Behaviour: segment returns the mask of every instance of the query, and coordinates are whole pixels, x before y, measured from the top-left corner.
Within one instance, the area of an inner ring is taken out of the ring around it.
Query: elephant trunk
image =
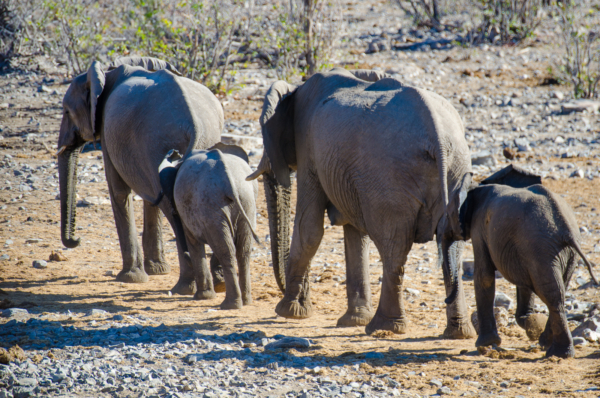
[[[272,262],[276,280],[281,291],[285,293],[286,281],[286,265],[288,260],[290,247],[290,211],[291,187],[287,188],[277,183],[274,177],[269,173],[265,173],[263,176],[267,206],[271,239]]]
[[[77,164],[81,146],[72,146],[67,148],[59,154],[58,159],[60,193],[61,215],[61,239],[64,246],[68,248],[76,248],[80,243],[80,239],[75,237],[76,205]]]

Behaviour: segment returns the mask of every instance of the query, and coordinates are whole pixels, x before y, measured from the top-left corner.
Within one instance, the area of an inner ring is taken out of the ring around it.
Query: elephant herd
[[[266,93],[260,120],[265,152],[255,172],[249,167],[247,155],[241,148],[219,143],[225,120],[220,102],[205,86],[184,77],[169,63],[148,57],[130,57],[118,59],[105,71],[97,61],[83,74],[74,79],[64,98],[58,146],[61,211],[61,236],[64,246],[74,248],[81,242],[75,237],[77,164],[79,151],[86,142],[101,139],[106,176],[123,259],[123,270],[116,276],[119,281],[136,283],[148,281],[148,276],[171,272],[163,253],[161,210],[175,231],[180,268],[179,281],[170,291],[203,299],[211,298],[226,285],[222,309],[240,308],[252,302],[250,276],[250,253],[256,226],[257,178],[262,175],[268,211],[274,276],[284,294],[275,311],[285,318],[303,319],[312,315],[309,267],[322,239],[325,211],[333,225],[343,226],[344,235],[348,309],[338,321],[338,326],[366,325],[367,334],[379,329],[403,334],[408,326],[402,296],[405,263],[413,243],[424,243],[436,238],[446,289],[447,338],[462,339],[476,336],[468,316],[461,277],[461,257],[465,240],[472,239],[475,256],[475,286],[480,332],[476,345],[500,344],[493,313],[495,269],[517,286],[517,321],[520,326],[533,311],[533,292],[549,306],[550,318],[540,341],[549,355],[574,356],[573,345],[564,312],[564,293],[574,269],[576,252],[593,272],[579,245],[579,232],[572,212],[564,201],[541,186],[540,179],[512,165],[476,185],[472,180],[470,154],[460,116],[446,99],[374,71],[339,69],[315,74],[299,87],[277,80]],[[381,295],[377,309],[373,309],[369,278],[369,242],[374,242],[384,264]],[[142,252],[138,244],[133,212],[132,191],[144,198]],[[290,245],[291,172],[296,171],[297,204]],[[214,253],[209,267],[206,260],[205,243]]]

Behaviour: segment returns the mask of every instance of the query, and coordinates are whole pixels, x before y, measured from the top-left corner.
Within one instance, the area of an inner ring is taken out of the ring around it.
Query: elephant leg
[[[144,220],[142,240],[142,244],[144,256],[144,269],[148,275],[161,275],[170,273],[170,265],[165,261],[162,228],[162,222],[160,208],[153,206],[144,200]]]
[[[516,321],[519,326],[524,329],[527,318],[534,312],[535,298],[531,289],[524,287],[517,287],[517,306],[515,315]]]
[[[168,200],[162,200],[160,204],[160,208],[172,227],[175,234],[180,269],[178,282],[176,284],[170,291],[175,294],[186,295],[194,295],[196,292],[196,286],[195,275],[192,264],[194,255],[190,253],[185,254],[188,250],[184,228],[181,219],[176,219],[173,215],[171,204]]]
[[[230,236],[226,236],[225,240],[217,239],[210,239],[213,253],[216,253],[223,267],[223,272],[226,286],[225,299],[220,305],[220,309],[241,309],[243,305],[242,297],[239,283],[235,245]],[[230,234],[229,230],[220,232],[218,233],[222,235],[226,233]]]
[[[440,268],[445,257],[447,261],[455,262],[458,274],[458,289],[457,296],[454,302],[446,307],[447,324],[443,334],[444,338],[455,339],[466,339],[474,337],[476,333],[474,328],[470,321],[464,293],[464,288],[462,280],[462,254],[464,247],[464,242],[460,241],[445,241],[443,230],[443,225],[440,225],[436,234],[438,249],[438,260]],[[449,295],[452,289],[452,283],[449,275],[444,274],[444,280],[446,295]]]
[[[549,310],[549,316],[545,330],[540,337],[539,341],[542,348],[547,348],[546,356],[557,356],[563,358],[574,357],[575,352],[572,338],[567,322],[564,304],[564,296],[565,288],[563,280],[555,274],[555,280],[549,283],[543,284],[536,284],[536,292],[540,298],[547,306]]]
[[[209,270],[206,255],[204,242],[192,238],[190,233],[186,229],[186,235],[189,248],[189,252],[184,253],[185,259],[193,270],[196,287],[196,291],[193,298],[196,300],[205,300],[212,299],[216,297],[213,287],[213,282],[211,274]]]
[[[369,250],[370,242],[368,236],[349,224],[343,226],[344,232],[346,270],[346,287],[348,302],[348,308],[345,314],[337,321],[337,327],[365,326],[373,317],[373,312],[369,273]]]
[[[120,244],[123,262],[123,268],[116,278],[118,281],[128,283],[138,283],[147,282],[149,278],[144,269],[137,237],[134,214],[132,191],[118,173],[108,156],[104,156],[105,171],[108,184],[112,208]]]
[[[404,275],[404,266],[409,252],[412,245],[412,239],[407,238],[407,242],[396,241],[389,244],[395,246],[390,250],[381,250],[383,263],[383,277],[380,300],[375,315],[365,328],[366,333],[370,334],[377,330],[389,330],[395,333],[400,334],[405,333],[407,325],[403,303],[402,290]],[[392,236],[405,236],[409,238],[410,234],[396,233]],[[377,244],[378,248],[383,247]]]
[[[238,235],[236,241],[236,257],[239,270],[239,284],[242,296],[243,305],[248,305],[252,304],[252,296],[250,264],[250,258],[252,246],[252,240],[253,238],[250,230],[244,221],[243,225],[238,225]]]
[[[498,333],[494,312],[495,292],[495,267],[490,257],[486,247],[480,243],[474,242],[474,256],[475,260],[474,273],[474,281],[477,311],[479,326],[479,335],[476,342],[476,347],[484,346],[497,345],[501,345],[501,339]]]
[[[214,290],[218,293],[225,292],[226,289],[225,284],[225,280],[223,274],[223,269],[221,264],[218,258],[215,253],[213,253],[210,260],[210,270],[212,275],[214,286]]]
[[[310,295],[309,272],[310,262],[318,250],[324,231],[323,227],[325,210],[328,200],[319,183],[315,177],[308,177],[304,175],[299,175],[297,192],[299,193],[289,258],[286,268],[286,290],[283,298],[276,307],[275,312],[282,317],[294,319],[303,319],[312,316],[312,305]]]

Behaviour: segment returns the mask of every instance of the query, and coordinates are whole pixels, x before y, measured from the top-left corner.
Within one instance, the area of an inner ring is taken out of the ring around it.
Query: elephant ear
[[[469,192],[474,186],[472,182],[472,173],[464,173],[462,180],[450,198],[447,208],[448,210],[449,224],[451,231],[454,240],[466,240],[468,239],[465,228],[465,224],[464,213]]]
[[[370,82],[376,82],[382,79],[391,77],[383,71],[379,71],[364,69],[358,69],[356,70],[350,70],[349,72],[359,79]]]
[[[98,61],[94,61],[88,70],[87,75],[87,82],[90,92],[89,103],[90,101],[90,106],[91,124],[93,135],[97,135],[96,122],[97,124],[96,114],[98,106],[98,100],[105,86],[105,75],[102,69],[102,65]]]
[[[267,156],[276,180],[281,185],[287,188],[291,186],[289,167],[290,164],[295,164],[295,149],[293,119],[294,95],[296,88],[284,81],[276,81],[270,88],[266,94],[260,119],[265,150]]]
[[[506,185],[515,188],[523,188],[542,183],[541,177],[525,170],[512,164],[497,172],[479,183],[483,185],[493,184]]]
[[[134,66],[138,66],[143,68],[149,71],[154,72],[160,70],[168,70],[177,75],[182,77],[182,74],[178,71],[176,67],[166,61],[151,57],[130,56],[132,57],[123,57],[116,60],[110,65],[108,69],[109,71],[117,68],[122,65]]]
[[[242,159],[247,163],[249,163],[249,158],[247,154],[244,149],[236,145],[230,145],[219,142],[207,150],[209,151],[215,149],[217,149],[223,153],[231,154],[238,157]]]

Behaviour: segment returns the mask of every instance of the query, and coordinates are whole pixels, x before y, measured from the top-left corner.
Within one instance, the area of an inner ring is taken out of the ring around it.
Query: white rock
[[[504,293],[496,291],[494,306],[497,307],[503,307],[507,310],[510,310],[513,306],[513,301],[509,296]]]
[[[595,332],[589,329],[585,329],[583,332],[583,337],[587,340],[591,342],[597,342],[599,339],[600,341],[600,333]]]
[[[592,112],[600,110],[600,101],[596,101],[584,99],[578,100],[563,104],[562,107],[562,112],[564,113],[581,112],[586,111]]]
[[[420,291],[416,289],[406,287],[405,291],[414,296],[418,296],[420,295]]]

